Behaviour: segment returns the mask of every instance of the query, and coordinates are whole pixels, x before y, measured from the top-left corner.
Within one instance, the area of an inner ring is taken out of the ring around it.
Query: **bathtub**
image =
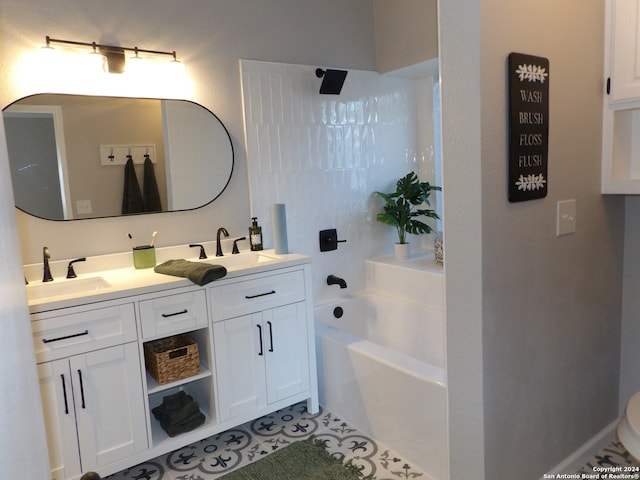
[[[446,393],[446,378],[444,366],[444,324],[442,312],[421,306],[398,302],[376,295],[365,294],[346,298],[314,308],[318,364],[320,404],[365,434],[370,436],[435,480],[448,479],[448,455]]]

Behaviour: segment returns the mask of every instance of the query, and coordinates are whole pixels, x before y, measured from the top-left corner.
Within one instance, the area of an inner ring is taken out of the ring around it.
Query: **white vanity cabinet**
[[[607,0],[605,20],[605,86],[603,109],[603,136],[601,192],[615,194],[640,194],[640,67],[640,0]]]
[[[125,459],[148,448],[146,422],[140,412],[143,396],[134,311],[132,303],[95,310],[69,309],[34,315],[32,324],[48,440],[52,480],[78,479],[85,472]]]
[[[209,289],[211,305],[220,420],[225,421],[266,410],[284,400],[300,395],[310,396],[311,386],[315,384],[315,368],[311,372],[313,350],[310,346],[313,324],[309,322],[308,305],[305,299],[305,275],[303,269],[294,269],[247,280],[241,280],[218,287]]]
[[[315,414],[319,410],[311,290],[311,272],[308,257],[293,253],[279,257],[262,254],[259,262],[253,257],[230,256],[226,261],[248,266],[231,272],[225,277],[202,287],[182,278],[157,275],[151,271],[99,272],[109,285],[131,285],[117,290],[104,289],[73,299],[35,301],[30,304],[33,339],[38,367],[53,480],[78,480],[84,472],[95,471],[104,477],[206,438],[300,401],[307,400],[309,410]],[[180,425],[162,426],[153,413],[154,408],[163,404],[165,397],[184,391],[197,403],[205,421],[180,434]],[[198,346],[199,369],[195,364],[193,352],[181,362],[171,360],[186,356],[181,351]],[[170,345],[166,350],[152,351],[148,342]],[[148,370],[145,362],[155,362],[154,376]],[[185,364],[190,376],[179,375]],[[159,374],[159,366],[165,367],[165,377]],[[177,335],[190,338],[168,339]]]

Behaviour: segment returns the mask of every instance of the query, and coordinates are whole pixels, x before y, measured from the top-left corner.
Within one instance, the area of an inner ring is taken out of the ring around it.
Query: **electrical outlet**
[[[76,202],[76,211],[78,215],[82,215],[91,214],[92,212],[92,205],[91,200],[79,200],[77,201]]]
[[[576,199],[557,201],[557,228],[556,235],[558,236],[575,233],[576,229]]]

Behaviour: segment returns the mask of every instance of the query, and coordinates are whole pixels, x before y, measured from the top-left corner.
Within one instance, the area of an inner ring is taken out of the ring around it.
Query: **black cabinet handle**
[[[273,342],[273,330],[271,321],[267,321],[267,323],[269,326],[269,327],[270,347],[269,352],[273,352],[274,351]]]
[[[84,409],[86,408],[85,401],[84,391],[83,384],[82,374],[80,369],[77,370],[79,379],[81,396],[82,404],[82,408]]]
[[[183,310],[178,312],[166,314],[162,314],[160,315],[164,318],[185,314],[189,312],[188,311],[186,308]]]
[[[256,325],[259,331],[259,336],[260,350],[258,354],[259,356],[263,356],[263,345],[262,330],[262,326],[260,325]]]
[[[251,299],[274,294],[277,292],[274,290],[271,291],[255,295],[246,295],[245,298],[247,299]]]
[[[43,338],[42,342],[46,344],[49,343],[64,340],[81,336],[88,335],[90,331],[86,330],[85,331],[80,333],[68,335],[66,336],[49,339]]]
[[[61,379],[63,392],[64,403],[65,409],[65,414],[69,414],[68,402],[67,398],[66,385],[65,381],[64,374],[60,374]]]

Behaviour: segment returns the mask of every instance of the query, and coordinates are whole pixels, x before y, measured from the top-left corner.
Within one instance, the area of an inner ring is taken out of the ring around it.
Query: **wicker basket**
[[[156,380],[160,384],[165,384],[198,374],[200,369],[198,345],[186,335],[178,335],[145,343],[144,347],[145,361],[147,370]]]

